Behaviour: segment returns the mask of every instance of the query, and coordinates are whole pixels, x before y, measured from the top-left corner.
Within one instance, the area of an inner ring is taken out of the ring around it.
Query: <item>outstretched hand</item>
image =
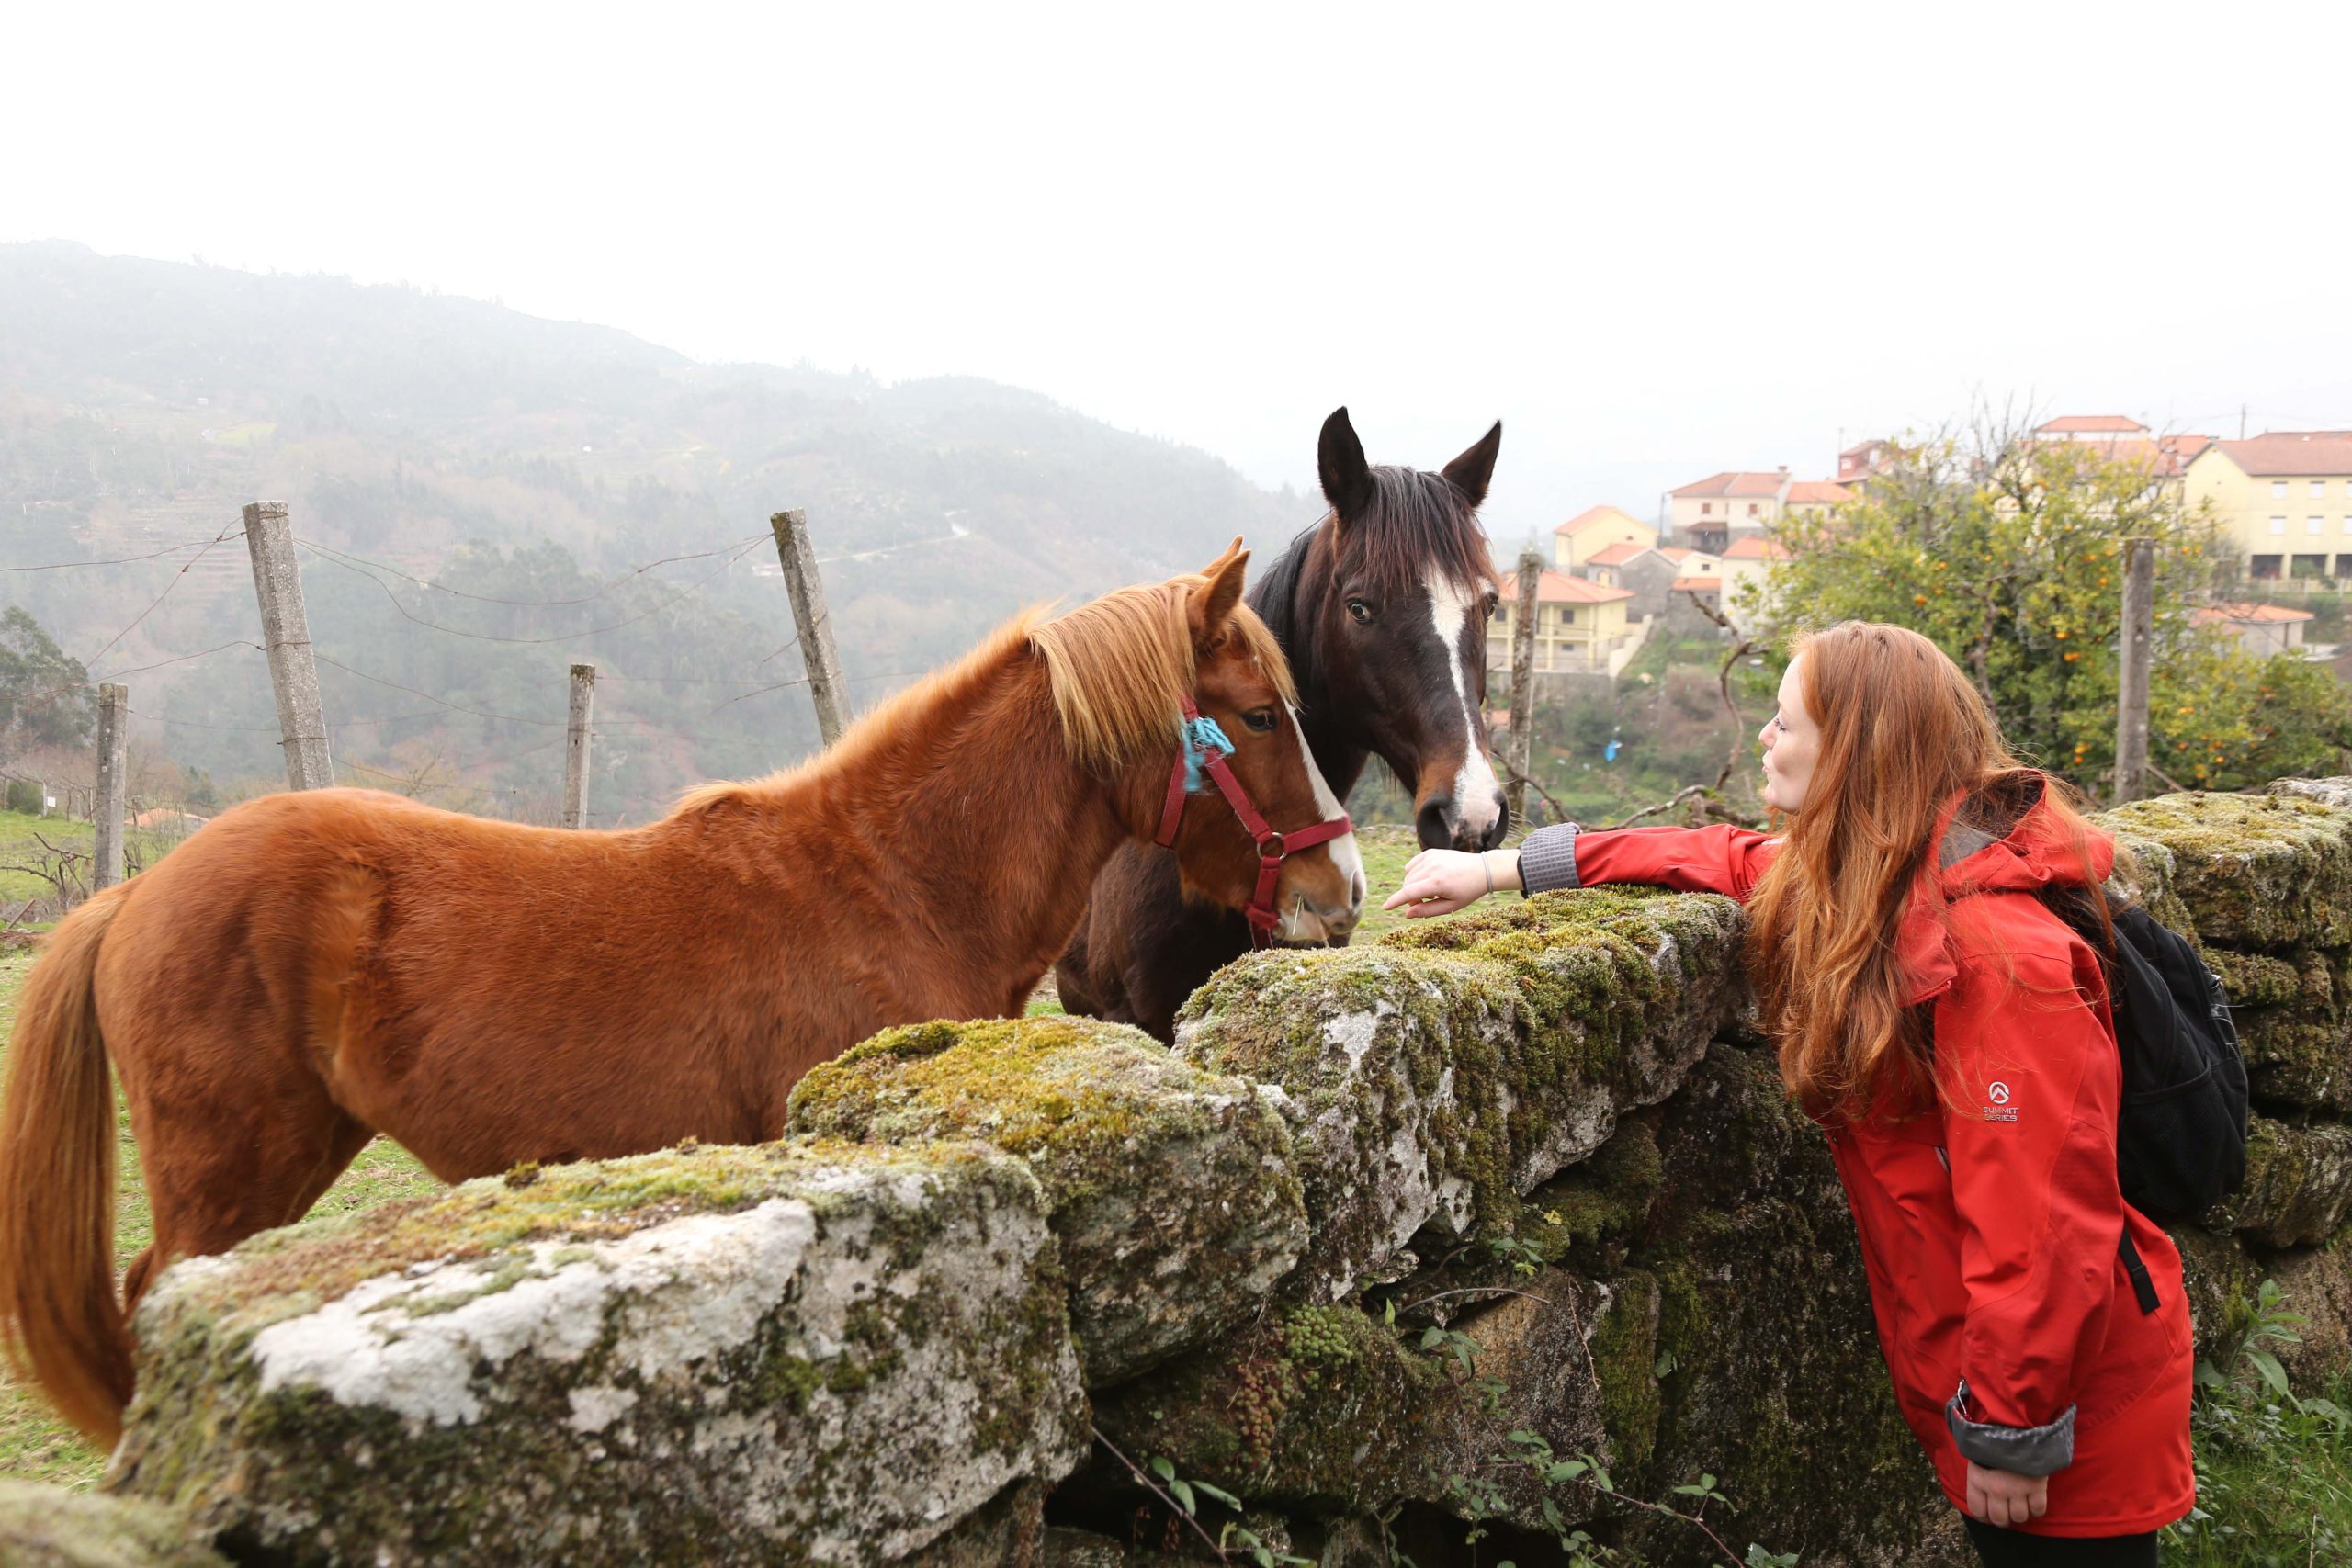
[[[1429,849],[1419,852],[1408,864],[1399,890],[1384,901],[1384,909],[1404,909],[1408,919],[1445,915],[1465,907],[1492,891],[1517,886],[1516,854],[1508,851],[1488,852],[1487,855],[1442,849]]]

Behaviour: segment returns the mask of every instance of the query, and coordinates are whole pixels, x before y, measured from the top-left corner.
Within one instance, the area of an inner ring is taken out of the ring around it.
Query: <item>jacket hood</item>
[[[1979,893],[2036,892],[2047,886],[2079,886],[2105,881],[2113,866],[2112,840],[2094,830],[2078,852],[2050,805],[2048,775],[2035,770],[2016,770],[1978,791],[1955,795],[1940,812],[1897,940],[1899,957],[1912,981],[1911,1006],[1923,1002],[1949,987],[1958,972],[1944,911],[1951,902]]]

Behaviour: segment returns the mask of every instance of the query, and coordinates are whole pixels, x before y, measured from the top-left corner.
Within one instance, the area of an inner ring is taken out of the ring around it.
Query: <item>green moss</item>
[[[1633,1230],[1647,1214],[1663,1184],[1665,1173],[1653,1126],[1646,1120],[1628,1120],[1596,1154],[1529,1194],[1522,1207],[1520,1234],[1544,1251],[1547,1261],[1556,1261],[1574,1247]]]
[[[2163,796],[2117,807],[2098,818],[2099,825],[2124,837],[2154,840],[2171,852],[2170,889],[2205,944],[2273,949],[2298,944],[2341,945],[2352,939],[2352,811],[2301,796],[2192,793]]]
[[[1204,1072],[1132,1028],[1064,1017],[930,1024],[885,1032],[803,1077],[791,1098],[788,1125],[797,1133],[901,1145],[944,1137],[981,1140],[1029,1162],[1049,1198],[1049,1219],[1077,1286],[1070,1311],[1091,1382],[1117,1381],[1250,1310],[1295,1261],[1306,1232],[1306,1212],[1282,1115],[1246,1082]],[[1190,1278],[1190,1289],[1171,1292],[1169,1278]]]
[[[1630,1473],[1640,1473],[1647,1465],[1655,1448],[1660,1407],[1657,1380],[1659,1287],[1655,1277],[1637,1269],[1611,1281],[1614,1298],[1594,1329],[1590,1347],[1594,1370],[1600,1384],[1601,1419],[1614,1447],[1617,1462]]]
[[[2220,978],[2233,1007],[2267,1006],[2295,1001],[2302,993],[2301,977],[2295,964],[2275,956],[2215,948],[2206,951],[2205,961]]]
[[[1645,1103],[1667,1092],[1681,1066],[1727,1014],[1736,992],[1741,920],[1730,899],[1612,887],[1547,896],[1392,931],[1367,949],[1259,954],[1227,966],[1191,998],[1179,1022],[1180,1053],[1210,1067],[1282,1085],[1309,1126],[1344,1126],[1354,1145],[1351,1160],[1321,1147],[1306,1173],[1308,1211],[1324,1217],[1323,1254],[1337,1258],[1379,1255],[1386,1215],[1358,1213],[1366,1173],[1390,1168],[1395,1149],[1418,1146],[1429,1158],[1434,1178],[1466,1188],[1470,1220],[1498,1235],[1524,1229],[1519,1191],[1584,1153],[1616,1103]]]
[[[830,1380],[806,1357],[779,1349],[762,1359],[753,1375],[743,1385],[752,1403],[763,1405],[785,1405],[802,1415],[820,1388],[827,1386]]]
[[[1125,1452],[1169,1456],[1182,1473],[1249,1496],[1318,1499],[1349,1508],[1416,1489],[1433,1446],[1460,1438],[1466,1408],[1442,1366],[1357,1307],[1292,1309],[1253,1323],[1214,1348],[1097,1396],[1096,1421]]]

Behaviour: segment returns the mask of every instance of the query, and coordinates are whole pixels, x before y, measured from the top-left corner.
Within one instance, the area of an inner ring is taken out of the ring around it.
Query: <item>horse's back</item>
[[[221,815],[141,877],[99,987],[108,1043],[122,1042],[126,1077],[153,1076],[159,1089],[315,1079],[343,1111],[399,1139],[445,1178],[503,1168],[516,1158],[632,1153],[693,1135],[719,1142],[760,1137],[782,1092],[748,1081],[740,1042],[790,1033],[790,1008],[769,973],[748,961],[743,900],[691,853],[690,828],[582,834],[474,818],[368,791],[321,791],[268,796]]]

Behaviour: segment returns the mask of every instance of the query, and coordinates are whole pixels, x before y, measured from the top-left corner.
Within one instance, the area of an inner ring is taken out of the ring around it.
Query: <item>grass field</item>
[[[95,829],[92,824],[58,816],[39,818],[23,813],[0,810],[0,902],[12,903],[52,893],[51,885],[31,871],[19,868],[39,863],[49,854],[51,847],[72,850],[86,857],[94,848]],[[136,864],[153,864],[176,842],[176,837],[132,829],[126,839],[126,853]]]

